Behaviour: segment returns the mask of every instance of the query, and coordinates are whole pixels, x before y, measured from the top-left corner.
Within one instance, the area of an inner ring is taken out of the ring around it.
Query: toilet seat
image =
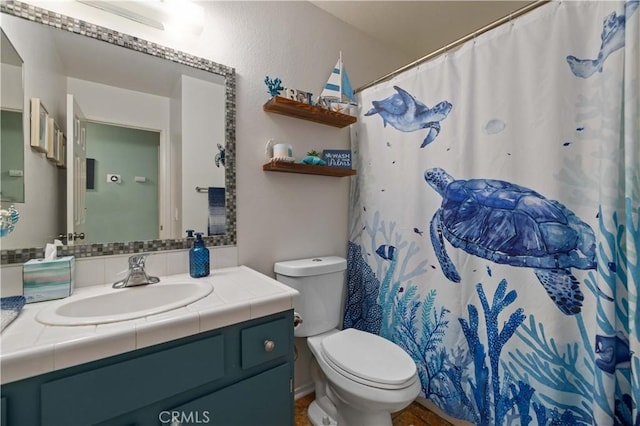
[[[411,357],[398,346],[380,336],[354,329],[347,329],[322,339],[320,344],[323,357],[332,368],[342,375],[354,381],[367,386],[384,389],[400,389],[409,386],[417,380],[417,372],[415,364]]]

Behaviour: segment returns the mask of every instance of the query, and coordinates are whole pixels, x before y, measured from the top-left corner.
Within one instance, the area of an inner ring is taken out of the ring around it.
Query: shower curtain
[[[459,48],[358,93],[360,112],[357,125],[352,126],[352,148],[357,177],[352,179],[346,301],[343,325],[378,334],[400,345],[415,360],[424,396],[450,415],[480,425],[640,425],[640,318],[638,313],[640,225],[640,15],[638,2],[564,2],[552,2],[477,37]]]

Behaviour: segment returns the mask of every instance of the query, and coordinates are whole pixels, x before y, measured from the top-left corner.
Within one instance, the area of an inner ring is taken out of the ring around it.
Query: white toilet
[[[277,280],[299,291],[300,295],[294,302],[294,309],[304,322],[295,328],[295,337],[307,337],[307,343],[315,359],[312,368],[312,376],[315,383],[315,400],[309,407],[308,414],[312,423],[317,426],[335,425],[342,426],[391,426],[391,414],[408,406],[420,393],[420,384],[415,364],[409,355],[398,346],[380,336],[354,329],[337,330],[341,317],[346,265],[346,260],[339,257],[322,257],[318,258],[279,262],[274,265]]]

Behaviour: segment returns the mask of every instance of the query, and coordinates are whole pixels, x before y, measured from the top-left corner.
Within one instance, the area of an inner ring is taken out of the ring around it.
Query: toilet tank
[[[297,290],[300,294],[294,301],[294,309],[301,317],[303,321],[294,331],[295,336],[302,337],[317,335],[335,328],[339,325],[342,314],[342,303],[345,281],[346,260],[340,257],[329,256],[323,257],[278,262],[273,265],[277,280]]]

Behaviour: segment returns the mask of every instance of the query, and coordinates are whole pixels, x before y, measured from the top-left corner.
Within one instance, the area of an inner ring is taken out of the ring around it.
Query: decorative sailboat
[[[346,68],[343,63],[342,58],[342,52],[340,52],[339,58],[329,77],[319,98],[318,102],[320,105],[333,111],[351,115],[356,115],[357,104],[353,90],[349,80]]]

